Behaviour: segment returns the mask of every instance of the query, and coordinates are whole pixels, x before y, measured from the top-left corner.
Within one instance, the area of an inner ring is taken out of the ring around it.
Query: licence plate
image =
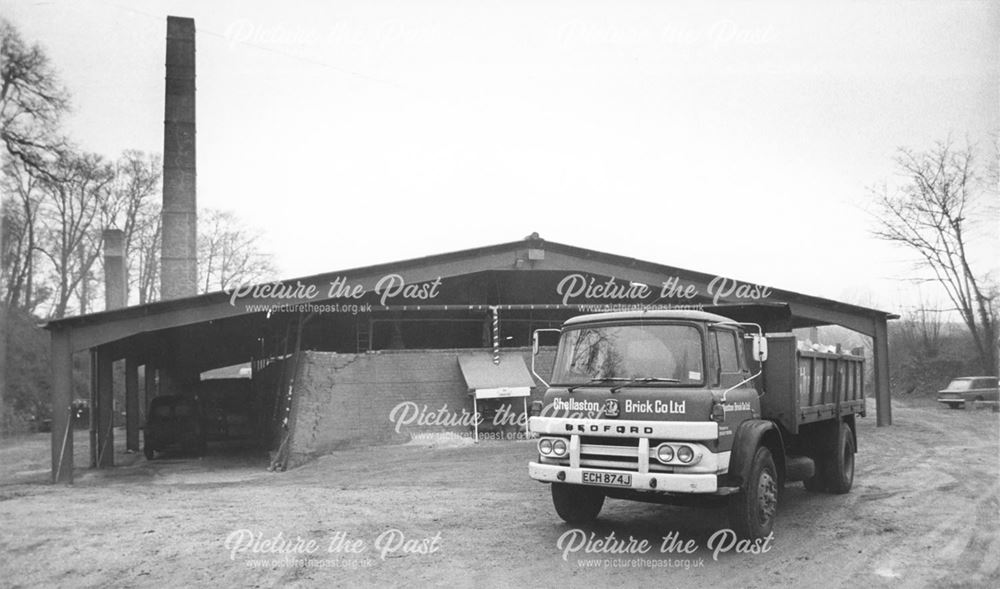
[[[595,484],[609,486],[631,487],[631,474],[608,473],[602,472],[582,471],[582,482],[588,484]]]

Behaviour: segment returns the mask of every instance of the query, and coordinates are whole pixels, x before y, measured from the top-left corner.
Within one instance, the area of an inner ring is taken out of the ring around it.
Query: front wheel
[[[551,483],[551,491],[554,507],[559,516],[565,521],[572,524],[584,523],[594,520],[602,509],[605,497],[603,493],[598,488],[560,483]]]
[[[777,511],[778,497],[778,480],[777,473],[771,452],[765,447],[759,447],[754,455],[750,475],[747,480],[745,489],[729,498],[729,515],[730,523],[737,535],[746,539],[766,538],[772,531]]]

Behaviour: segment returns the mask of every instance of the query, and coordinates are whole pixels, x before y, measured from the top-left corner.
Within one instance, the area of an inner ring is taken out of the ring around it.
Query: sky
[[[113,158],[126,148],[162,153],[166,15],[193,17],[197,28],[198,206],[232,210],[259,232],[282,277],[302,276],[517,240],[533,232],[548,240],[894,311],[904,310],[918,298],[910,253],[872,238],[871,185],[900,182],[892,161],[901,145],[923,151],[939,140],[969,141],[994,158],[990,135],[1000,130],[1000,4],[984,1],[830,2],[527,1],[252,1],[0,0],[0,14],[46,50],[72,95],[73,107],[64,128],[81,147]],[[982,214],[973,241],[978,267],[1000,272],[997,219]],[[918,297],[944,300],[929,286]]]

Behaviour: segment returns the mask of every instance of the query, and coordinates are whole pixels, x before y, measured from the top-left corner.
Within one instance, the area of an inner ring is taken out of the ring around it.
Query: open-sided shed
[[[534,235],[524,240],[253,286],[50,321],[53,398],[52,477],[55,482],[72,482],[72,355],[77,352],[89,352],[92,364],[91,464],[96,467],[113,466],[113,362],[124,361],[127,447],[139,450],[140,366],[147,382],[142,391],[181,392],[195,385],[203,371],[250,361],[256,373],[263,371],[271,360],[288,357],[293,351],[312,350],[356,353],[381,349],[487,348],[499,354],[502,348],[528,346],[532,329],[556,326],[577,313],[628,308],[707,307],[736,319],[761,323],[768,332],[779,333],[802,327],[839,325],[872,338],[878,425],[890,425],[887,322],[896,316],[882,311],[679,268],[546,241]]]

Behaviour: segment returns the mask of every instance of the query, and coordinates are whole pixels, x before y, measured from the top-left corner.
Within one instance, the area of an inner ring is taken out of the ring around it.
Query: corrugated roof
[[[593,260],[628,268],[638,269],[667,274],[682,274],[688,279],[712,280],[713,275],[608,253],[533,238],[529,239],[456,251],[357,268],[341,270],[304,277],[294,277],[274,282],[292,283],[296,282],[328,284],[331,278],[352,276],[390,271],[398,272],[410,267],[419,267],[520,249],[526,247],[558,252],[586,260]],[[153,315],[164,311],[179,310],[220,303],[227,303],[230,295],[221,291],[196,296],[150,303],[49,321],[46,328],[58,328],[81,324],[98,323],[106,319],[124,319]],[[795,300],[820,305],[850,313],[876,314],[891,319],[899,318],[896,314],[814,296],[773,288],[774,297],[785,302]]]

